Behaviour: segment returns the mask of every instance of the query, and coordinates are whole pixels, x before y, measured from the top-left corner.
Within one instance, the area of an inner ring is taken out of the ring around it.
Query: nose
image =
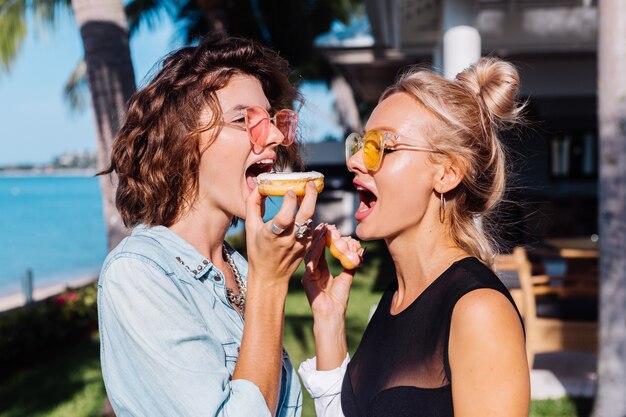
[[[265,145],[266,147],[271,146],[276,146],[282,144],[285,138],[284,137],[283,133],[277,128],[273,122],[270,122],[270,129],[267,140]]]
[[[352,172],[368,173],[364,163],[363,156],[363,148],[356,153],[347,159],[346,163],[347,169]]]
[[[284,136],[280,130],[272,123],[270,121],[269,126],[269,132],[267,133],[267,137],[264,142],[258,143],[253,144],[253,151],[255,154],[259,154],[263,152],[267,148],[274,148],[281,144],[284,140]]]

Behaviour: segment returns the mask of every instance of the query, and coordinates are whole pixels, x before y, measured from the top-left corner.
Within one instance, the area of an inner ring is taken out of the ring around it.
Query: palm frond
[[[177,23],[176,36],[185,44],[191,44],[204,35],[214,30],[214,29],[200,8],[195,0],[190,0],[181,5],[174,19]]]
[[[89,89],[86,68],[86,64],[84,60],[81,60],[74,69],[64,88],[64,98],[70,109],[71,110],[76,113],[81,112],[87,107],[89,100]]]
[[[151,30],[157,27],[165,14],[171,18],[175,16],[182,5],[182,0],[130,0],[125,7],[125,11],[128,21],[131,35],[144,24]]]
[[[71,12],[71,0],[0,0],[0,62],[3,70],[8,71],[12,62],[17,55],[29,29],[26,17],[32,14],[32,20],[36,23],[41,23],[48,27],[52,27],[56,21],[57,17],[61,11]]]
[[[26,4],[25,0],[0,0],[0,62],[5,73],[10,69],[10,65],[17,54],[27,33],[26,16]]]
[[[71,0],[27,0],[27,8],[32,12],[35,19],[37,21],[44,24],[50,28],[54,26],[58,17],[61,12],[73,13],[71,2]]]

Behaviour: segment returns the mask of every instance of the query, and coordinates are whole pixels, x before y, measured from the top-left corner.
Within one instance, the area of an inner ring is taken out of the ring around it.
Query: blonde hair
[[[395,93],[405,93],[413,97],[434,115],[436,121],[430,124],[426,137],[437,152],[432,155],[435,160],[446,157],[458,164],[464,171],[464,176],[460,184],[446,195],[447,202],[446,217],[452,239],[460,247],[486,264],[492,266],[497,243],[488,230],[491,224],[489,216],[503,197],[507,177],[504,149],[498,137],[499,133],[520,123],[520,114],[524,106],[518,103],[519,81],[518,72],[512,64],[496,58],[481,58],[478,62],[457,75],[455,80],[448,80],[429,70],[414,69],[404,74],[381,95],[381,101]]]

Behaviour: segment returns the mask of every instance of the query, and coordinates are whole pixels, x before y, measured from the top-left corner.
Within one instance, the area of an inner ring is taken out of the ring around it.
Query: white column
[[[474,0],[444,0],[443,5],[442,27],[443,31],[443,74],[445,78],[452,79],[460,72],[478,60],[481,55],[481,40],[479,32],[474,26],[475,18],[475,13]]]

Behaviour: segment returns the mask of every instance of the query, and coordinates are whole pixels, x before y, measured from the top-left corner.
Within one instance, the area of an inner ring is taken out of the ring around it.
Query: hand
[[[291,190],[284,196],[283,203],[279,211],[273,219],[267,222],[262,221],[262,211],[265,197],[261,196],[256,188],[247,199],[246,230],[246,240],[249,268],[249,276],[253,278],[262,277],[263,285],[286,285],[302,260],[312,240],[310,231],[301,238],[295,236],[296,228],[293,223],[303,224],[313,217],[317,196],[317,192],[314,182],[309,182],[306,187],[306,193],[300,203],[298,211],[294,214],[299,201],[296,196]],[[272,223],[279,229],[285,229],[281,234],[275,234],[272,230]]]
[[[362,249],[357,241],[349,237],[341,237],[338,231],[332,226],[321,224],[314,231],[311,247],[305,258],[306,267],[302,282],[315,319],[331,320],[338,319],[343,321],[347,307],[350,289],[355,271],[345,269],[334,278],[330,272],[325,257],[325,251],[327,235],[333,235],[333,241],[338,248],[352,258],[362,256]]]

